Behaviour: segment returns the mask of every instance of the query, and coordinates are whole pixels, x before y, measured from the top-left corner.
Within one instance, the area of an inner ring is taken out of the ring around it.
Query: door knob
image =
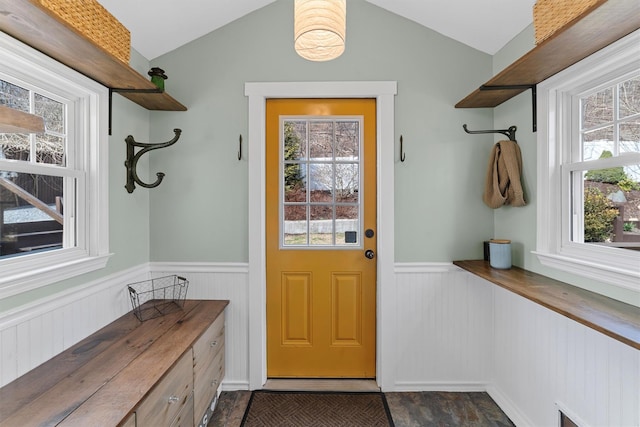
[[[365,257],[369,259],[373,259],[375,256],[375,252],[372,250],[370,249],[365,251]]]

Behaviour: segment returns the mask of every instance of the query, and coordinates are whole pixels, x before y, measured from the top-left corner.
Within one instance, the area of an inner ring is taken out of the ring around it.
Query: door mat
[[[259,390],[253,392],[243,418],[241,427],[355,427],[359,426],[374,427],[394,427],[387,403],[384,394],[379,392],[300,392]]]

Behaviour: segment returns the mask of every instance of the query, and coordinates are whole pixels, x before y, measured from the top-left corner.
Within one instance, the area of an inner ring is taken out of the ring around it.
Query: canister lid
[[[490,242],[492,243],[503,244],[507,244],[511,243],[511,241],[507,239],[491,239]]]

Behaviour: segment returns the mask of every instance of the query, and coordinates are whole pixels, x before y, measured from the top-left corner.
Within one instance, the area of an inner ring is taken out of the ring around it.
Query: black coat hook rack
[[[239,161],[242,160],[242,137],[241,133],[239,137],[238,152],[238,156],[237,156]]]
[[[466,133],[471,134],[498,133],[506,135],[511,141],[516,141],[516,134],[517,126],[511,126],[507,129],[495,130],[481,130],[471,131],[467,129],[467,125],[463,124],[462,126]]]
[[[180,137],[181,133],[181,129],[174,129],[175,136],[171,140],[164,143],[144,143],[135,141],[134,137],[130,135],[125,138],[125,141],[127,145],[127,157],[124,163],[127,171],[127,181],[125,187],[129,193],[132,193],[136,187],[136,183],[145,188],[153,188],[158,186],[162,181],[165,175],[164,173],[160,172],[156,173],[158,179],[153,183],[149,184],[145,183],[138,177],[136,169],[137,167],[137,163],[142,155],[152,150],[163,148],[173,145]],[[135,147],[143,148],[135,154]]]
[[[404,162],[406,157],[403,146],[403,137],[404,136],[400,135],[400,161],[403,162]]]

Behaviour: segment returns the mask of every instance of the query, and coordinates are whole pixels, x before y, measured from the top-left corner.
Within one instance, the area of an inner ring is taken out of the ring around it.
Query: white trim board
[[[76,302],[111,288],[122,287],[122,294],[124,299],[128,300],[128,293],[126,293],[126,284],[132,282],[142,280],[148,276],[148,268],[147,264],[142,264],[123,270],[114,273],[79,286],[74,287],[47,297],[32,302],[15,308],[0,314],[0,330],[38,317],[45,313]],[[127,312],[125,311],[112,320]],[[131,309],[130,304],[127,308]]]
[[[248,98],[249,136],[248,140],[249,200],[248,232],[249,238],[249,293],[251,297],[249,304],[249,347],[250,351],[249,368],[250,389],[259,389],[266,381],[266,264],[265,237],[265,124],[266,100],[270,98],[375,98],[377,111],[377,194],[378,240],[377,257],[378,261],[377,282],[377,382],[383,391],[393,386],[395,362],[394,358],[395,304],[394,279],[394,165],[395,161],[394,138],[394,98],[397,92],[397,82],[393,81],[367,82],[249,82],[245,84],[245,94]]]

